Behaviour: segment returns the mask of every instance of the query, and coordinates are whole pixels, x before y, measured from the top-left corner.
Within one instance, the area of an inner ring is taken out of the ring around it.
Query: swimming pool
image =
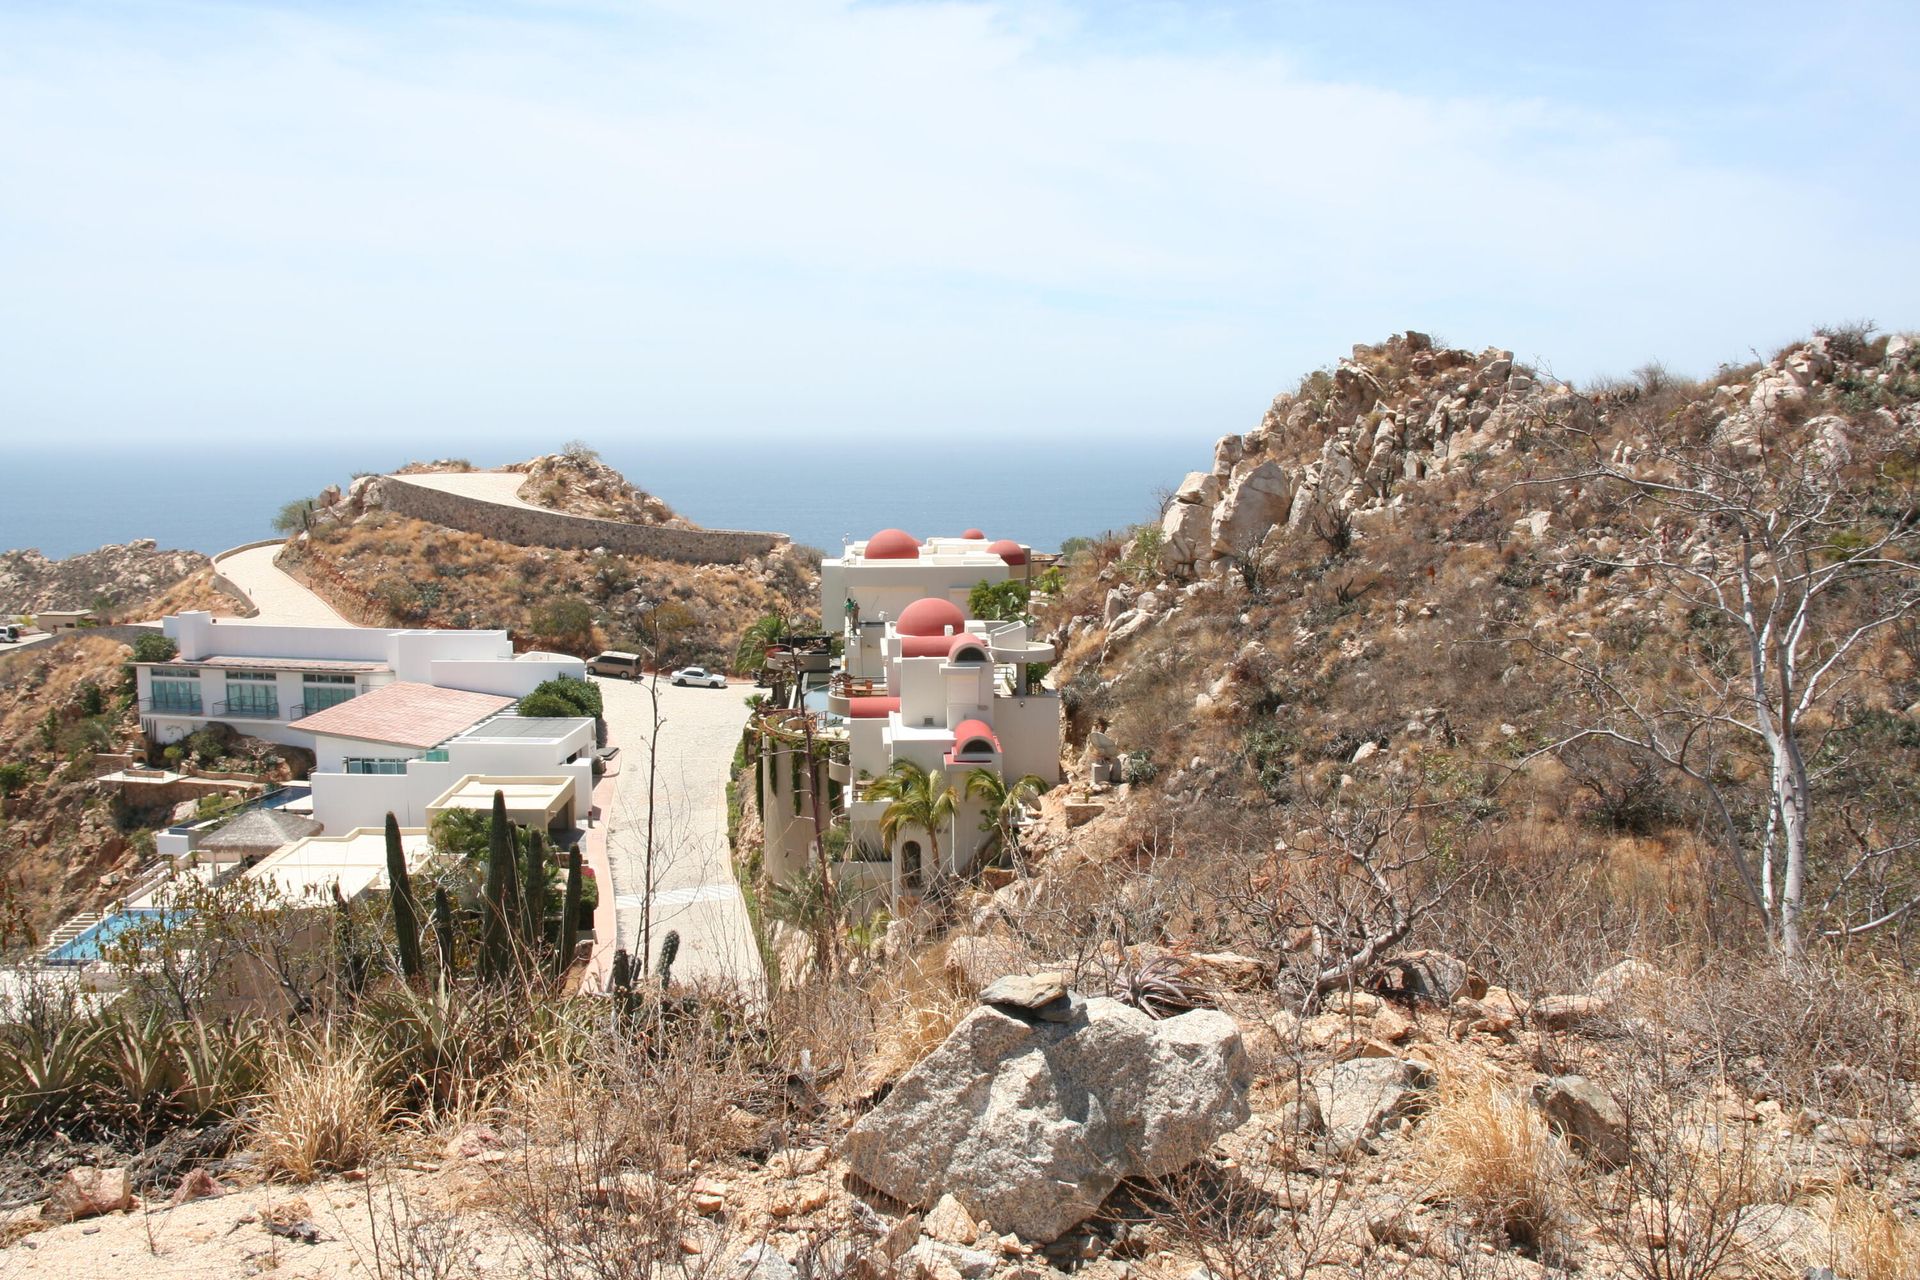
[[[46,963],[55,966],[79,966],[101,960],[103,947],[131,928],[155,920],[164,919],[168,913],[150,908],[121,910],[94,923],[78,936],[54,949],[46,957]]]

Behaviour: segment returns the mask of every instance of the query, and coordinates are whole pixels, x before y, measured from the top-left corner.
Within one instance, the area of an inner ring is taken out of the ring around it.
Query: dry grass
[[[1885,1195],[1848,1186],[1841,1188],[1835,1199],[1833,1218],[1837,1270],[1851,1280],[1907,1280],[1920,1275],[1920,1226],[1892,1206]]]
[[[1443,1078],[1433,1107],[1419,1128],[1419,1149],[1441,1190],[1488,1228],[1499,1231],[1515,1244],[1535,1248],[1552,1247],[1568,1226],[1566,1183],[1575,1165],[1566,1147],[1525,1095],[1491,1076],[1453,1072]]]
[[[251,1138],[265,1173],[301,1182],[359,1166],[379,1144],[394,1098],[378,1081],[378,1065],[370,1048],[358,1038],[323,1031],[292,1035],[275,1043],[268,1052],[268,1072],[261,1099],[247,1115]]]
[[[898,1077],[938,1047],[977,1003],[974,993],[945,964],[947,947],[943,944],[914,955],[888,973],[875,994],[880,1010],[871,1053],[862,1070],[863,1078],[874,1084]]]

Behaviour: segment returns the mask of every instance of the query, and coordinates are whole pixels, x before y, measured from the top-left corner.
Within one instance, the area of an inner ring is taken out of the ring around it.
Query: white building
[[[544,787],[561,798],[547,814],[548,824],[562,830],[583,820],[591,809],[594,724],[590,718],[538,719],[511,714],[516,701],[553,677],[587,678],[582,660],[552,653],[513,654],[507,632],[379,629],[344,626],[278,626],[215,619],[205,612],[167,617],[162,626],[179,651],[167,662],[135,664],[143,725],[152,743],[174,743],[210,723],[225,723],[252,736],[313,751],[312,815],[330,836],[381,825],[389,811],[406,827],[423,827],[438,804],[466,779],[496,778]],[[192,838],[175,830],[157,839],[159,852],[178,855],[192,847]]]
[[[983,767],[1010,783],[1030,773],[1051,784],[1058,781],[1061,728],[1059,696],[1030,679],[1030,664],[1052,663],[1055,650],[1032,639],[1026,623],[967,618],[966,599],[980,581],[999,582],[1026,570],[1029,550],[1014,542],[990,542],[972,529],[963,538],[918,541],[897,530],[885,530],[822,567],[823,618],[842,617],[846,644],[843,668],[830,683],[821,733],[846,747],[827,769],[830,780],[843,785],[839,808],[847,827],[849,859],[841,879],[886,880],[894,897],[919,893],[937,876],[970,871],[990,836],[982,831],[984,804],[965,798],[966,775]],[[866,787],[900,760],[912,760],[956,791],[956,816],[937,835],[941,866],[933,867],[926,833],[903,829],[889,846],[879,832],[886,802],[867,798]],[[762,772],[766,870],[775,880],[790,879],[809,863],[814,825],[810,805],[792,799],[792,750],[763,743],[772,753]]]
[[[178,655],[168,662],[135,664],[142,723],[150,742],[174,743],[212,722],[224,722],[252,736],[285,745],[312,747],[312,733],[296,724],[305,717],[396,681],[519,698],[546,680],[562,675],[585,679],[585,663],[573,657],[543,653],[515,654],[504,630],[421,630],[320,626],[283,626],[219,619],[204,611],[166,617],[162,630],[178,647]]]
[[[916,600],[930,597],[947,600],[964,609],[973,588],[982,581],[998,583],[1027,571],[1029,549],[1010,540],[989,541],[981,530],[969,529],[959,538],[935,537],[922,543],[900,529],[884,529],[866,540],[849,544],[840,558],[824,560],[820,569],[822,630],[832,632],[846,626],[845,671],[855,678],[879,677],[882,668],[881,643],[885,625]]]

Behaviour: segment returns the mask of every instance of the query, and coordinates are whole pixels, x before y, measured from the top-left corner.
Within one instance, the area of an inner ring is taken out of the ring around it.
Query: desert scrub
[[[1417,1130],[1419,1150],[1442,1191],[1487,1229],[1526,1249],[1554,1252],[1571,1222],[1563,1188],[1573,1171],[1570,1152],[1525,1095],[1488,1075],[1449,1074],[1443,1077],[1436,1100]]]
[[[267,1072],[260,1097],[246,1118],[250,1141],[266,1174],[306,1183],[325,1175],[357,1167],[377,1148],[395,1096],[380,1083],[380,1067],[369,1043],[353,1033],[329,1027],[314,1031],[296,1031],[275,1042],[267,1052]]]

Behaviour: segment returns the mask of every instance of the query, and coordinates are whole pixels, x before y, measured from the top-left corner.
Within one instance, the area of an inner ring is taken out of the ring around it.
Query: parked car
[[[19,641],[21,636],[21,628],[15,624],[0,624],[0,643],[15,643]]]
[[[693,666],[679,669],[671,673],[670,682],[675,685],[702,686],[717,688],[725,688],[726,682],[725,674],[708,672],[704,667]]]
[[[607,651],[601,653],[588,662],[587,668],[590,673],[610,677],[637,680],[644,674],[641,657],[636,654],[617,651]]]

